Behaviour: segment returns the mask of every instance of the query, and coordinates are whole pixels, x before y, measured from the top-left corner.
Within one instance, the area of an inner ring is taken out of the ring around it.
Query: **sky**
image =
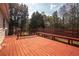
[[[46,15],[52,15],[53,12],[57,10],[59,10],[59,8],[64,4],[62,3],[32,3],[30,4],[25,4],[28,6],[29,18],[31,18],[32,13],[36,11],[41,12],[39,13],[44,12],[45,12]]]

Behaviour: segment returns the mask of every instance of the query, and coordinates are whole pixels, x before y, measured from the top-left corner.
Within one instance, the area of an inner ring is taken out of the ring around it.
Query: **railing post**
[[[73,44],[73,40],[71,40],[71,44]]]
[[[70,40],[68,40],[68,44],[70,44]]]

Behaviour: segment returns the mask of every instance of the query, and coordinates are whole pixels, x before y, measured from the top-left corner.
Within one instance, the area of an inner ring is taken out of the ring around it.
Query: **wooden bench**
[[[55,40],[55,38],[60,38],[68,40],[68,44],[73,44],[73,41],[79,41],[79,39],[78,38],[74,38],[65,36],[58,35],[46,33],[40,32],[38,32],[35,34],[43,37],[51,37],[51,39]]]

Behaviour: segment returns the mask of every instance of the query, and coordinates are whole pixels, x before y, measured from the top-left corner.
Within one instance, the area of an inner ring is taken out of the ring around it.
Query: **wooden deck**
[[[58,42],[48,39],[44,38],[34,35],[32,36],[28,36],[20,38],[22,39],[16,40],[16,36],[8,36],[6,37],[4,43],[7,45],[1,49],[3,50],[0,50],[0,56],[79,56],[79,48],[77,47],[72,46],[62,43]]]

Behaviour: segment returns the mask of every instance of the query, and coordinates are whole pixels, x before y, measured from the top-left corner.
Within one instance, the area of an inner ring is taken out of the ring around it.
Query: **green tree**
[[[59,23],[59,18],[56,10],[53,14],[53,22],[54,20],[53,24],[54,22],[53,26],[54,28],[58,28],[59,26],[58,21]]]
[[[29,26],[30,26],[30,29],[36,29],[37,30],[39,28],[44,28],[44,23],[43,16],[41,14],[40,12],[39,14],[38,10],[36,13],[35,11],[32,15],[31,22]]]
[[[53,18],[54,20],[53,16],[47,16],[48,20],[48,21],[50,24],[50,28],[53,28],[54,24],[54,22]]]
[[[10,30],[9,28],[9,33],[13,34],[15,32],[13,30],[17,31],[16,30],[17,27],[22,27],[20,28],[25,29],[26,28],[26,24],[28,19],[28,6],[24,4],[13,3],[15,4],[10,3],[9,6],[10,4],[10,17],[9,26]]]

